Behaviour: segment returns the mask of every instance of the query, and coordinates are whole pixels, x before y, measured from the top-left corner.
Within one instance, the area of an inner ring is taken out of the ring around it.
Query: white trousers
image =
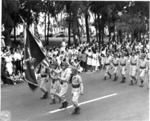
[[[72,101],[75,107],[78,107],[78,101],[80,94],[80,88],[72,88]]]

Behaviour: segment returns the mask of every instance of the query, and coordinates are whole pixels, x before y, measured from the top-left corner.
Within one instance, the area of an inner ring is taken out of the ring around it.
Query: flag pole
[[[26,23],[20,14],[19,16],[23,23],[23,37],[24,43],[23,44],[25,49],[26,37],[26,27],[27,27]],[[24,51],[23,55],[22,64],[22,74],[23,72],[24,67],[23,69],[24,66],[24,63],[23,63],[25,51]]]
[[[24,49],[26,44],[26,34],[27,34],[26,28],[28,28],[28,26],[27,26],[26,22],[24,20],[20,14],[19,16],[23,23],[23,34],[24,34]],[[28,84],[31,84],[33,85],[39,87],[39,85],[34,83],[27,80],[26,77],[24,77],[24,81],[27,82]],[[31,57],[31,53],[29,52],[30,55]],[[24,55],[25,55],[25,51],[24,51]],[[25,63],[27,63],[25,62],[24,64],[25,64],[26,67],[26,64]],[[23,58],[25,59],[25,56]],[[22,63],[23,63],[23,60],[22,60]],[[28,50],[29,51],[29,50]],[[23,65],[22,65],[23,66]]]

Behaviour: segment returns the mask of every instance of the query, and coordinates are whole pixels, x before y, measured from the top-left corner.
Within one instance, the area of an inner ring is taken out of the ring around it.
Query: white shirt
[[[19,53],[14,53],[14,56],[13,56],[16,62],[17,58],[19,60],[21,60],[21,54]]]

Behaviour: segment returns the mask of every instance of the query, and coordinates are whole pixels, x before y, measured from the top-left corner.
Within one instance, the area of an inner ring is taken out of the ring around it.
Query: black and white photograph
[[[150,1],[111,1],[69,0],[64,1],[56,0],[0,0],[1,16],[1,33],[0,31],[1,41],[0,45],[1,49],[1,78],[0,82],[1,86],[0,91],[1,100],[0,107],[0,121],[149,121],[149,93],[150,57],[149,24],[150,20],[149,15],[150,5]]]

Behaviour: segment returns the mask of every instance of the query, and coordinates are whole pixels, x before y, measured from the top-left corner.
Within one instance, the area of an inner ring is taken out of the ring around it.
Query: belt
[[[74,88],[79,88],[80,86],[80,84],[74,85],[73,83],[72,86]]]
[[[131,63],[131,65],[135,66],[137,64],[135,63]]]
[[[120,64],[121,66],[125,66],[127,64]]]
[[[140,69],[145,69],[147,67],[140,67]]]
[[[114,66],[118,66],[118,64],[114,64]]]
[[[42,78],[46,77],[48,75],[41,75]]]
[[[111,64],[108,63],[105,64],[106,66]]]

